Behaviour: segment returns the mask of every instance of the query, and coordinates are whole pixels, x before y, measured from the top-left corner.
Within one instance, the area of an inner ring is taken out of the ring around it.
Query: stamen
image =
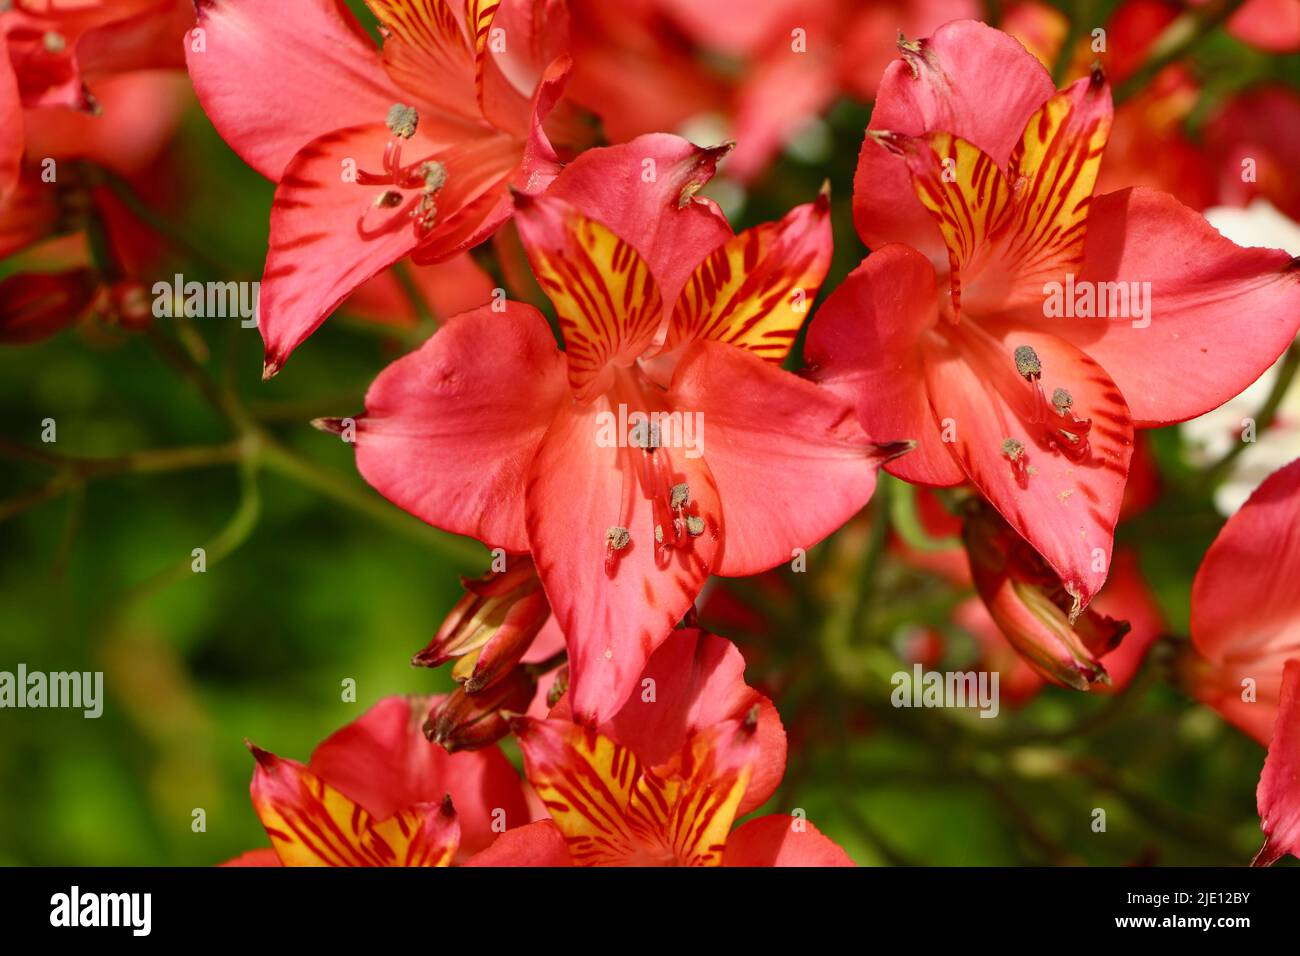
[[[386,119],[386,124],[391,132],[401,139],[410,139],[415,133],[418,126],[419,117],[415,108],[401,103],[395,103],[390,107]]]
[[[1029,382],[1041,375],[1041,363],[1034,349],[1026,344],[1015,348],[1014,359],[1018,373]]]
[[[675,511],[679,511],[689,503],[689,485],[684,482],[673,486],[671,492],[670,507]]]
[[[393,208],[401,204],[403,200],[402,194],[395,190],[386,190],[377,197],[374,204],[376,208]]]
[[[630,533],[625,527],[613,526],[607,529],[605,537],[606,547],[606,553],[604,565],[607,576],[612,578],[617,570],[618,553],[627,547],[630,542]]]
[[[63,52],[66,48],[67,44],[66,40],[62,34],[56,31],[46,31],[42,38],[42,45],[47,52],[56,54]]]
[[[703,534],[706,526],[704,519],[696,515],[686,515],[685,522],[686,529],[690,536],[697,537]]]
[[[1027,459],[1024,443],[1016,439],[1008,437],[1004,441],[1001,448],[1002,454],[1010,460],[1013,475],[1021,488],[1027,487],[1028,479]]]
[[[1073,399],[1071,394],[1067,389],[1057,387],[1053,392],[1052,399],[1052,403],[1059,415],[1063,415],[1073,406]]]

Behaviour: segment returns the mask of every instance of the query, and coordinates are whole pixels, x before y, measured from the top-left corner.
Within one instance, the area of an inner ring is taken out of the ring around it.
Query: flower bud
[[[30,344],[43,340],[76,323],[85,314],[98,292],[98,282],[93,271],[85,267],[57,273],[25,273],[12,276],[0,282],[0,344]]]
[[[509,570],[462,582],[466,593],[448,616],[429,645],[414,657],[412,663],[417,666],[436,667],[454,659],[453,677],[464,684],[468,694],[478,693],[493,684],[514,667],[528,650],[537,634],[550,616],[550,608],[531,560],[527,555],[511,557]]]
[[[481,749],[497,742],[509,733],[511,716],[526,713],[536,691],[537,680],[530,668],[512,668],[490,686],[476,693],[467,693],[464,686],[436,700],[423,727],[426,737],[450,752]]]
[[[1010,644],[1035,671],[1052,683],[1086,692],[1098,683],[1109,684],[1109,678],[1099,658],[1115,648],[1129,629],[1128,622],[1114,620],[1089,609],[1077,612],[1076,601],[1045,561],[986,502],[980,501],[969,512],[963,531],[972,576],[982,601]]]

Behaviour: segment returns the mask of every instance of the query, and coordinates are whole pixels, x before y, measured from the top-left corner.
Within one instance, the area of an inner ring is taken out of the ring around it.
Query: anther
[[[374,204],[375,208],[393,208],[401,204],[403,200],[401,193],[395,190],[386,190],[376,197]]]
[[[1053,392],[1052,399],[1052,403],[1058,413],[1062,415],[1073,406],[1073,399],[1071,394],[1068,390],[1058,387]]]
[[[1024,443],[1014,438],[1007,437],[1001,445],[1001,453],[1009,459],[1013,475],[1021,488],[1027,487],[1029,473]]]
[[[424,178],[424,190],[431,192],[437,192],[444,186],[447,180],[447,171],[443,164],[435,160],[426,160],[420,165],[419,169]]]
[[[675,485],[671,488],[670,499],[670,507],[675,511],[679,511],[689,503],[689,487],[687,483],[683,482]]]
[[[64,51],[67,45],[66,40],[61,33],[54,31],[46,31],[42,38],[42,43],[45,50],[50,53],[60,53]]]
[[[1035,350],[1031,346],[1023,345],[1016,348],[1014,354],[1014,359],[1017,371],[1024,378],[1031,381],[1041,375],[1041,363]]]
[[[705,527],[705,522],[703,518],[695,515],[687,515],[685,521],[687,532],[693,537],[697,537],[704,533]]]
[[[409,139],[415,134],[419,120],[418,113],[414,107],[399,103],[395,103],[390,107],[386,119],[386,125],[393,134],[402,139]]]
[[[608,528],[605,535],[606,553],[604,565],[607,576],[612,578],[617,570],[618,553],[627,547],[630,542],[630,534],[627,528],[619,526],[613,526]]]

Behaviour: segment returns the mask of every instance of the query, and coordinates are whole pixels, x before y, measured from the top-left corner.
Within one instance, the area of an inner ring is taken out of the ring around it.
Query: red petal
[[[1300,658],[1287,661],[1284,668],[1276,723],[1257,789],[1257,804],[1266,841],[1251,865],[1269,866],[1287,853],[1300,858]]]
[[[299,149],[318,137],[335,130],[382,121],[392,104],[406,100],[381,67],[378,54],[343,3],[333,0],[280,0],[276,3],[241,3],[230,0],[199,0],[197,25],[205,31],[205,51],[197,52],[191,39],[186,45],[188,70],[205,111],[225,140],[257,171],[276,181]]]
[[[927,485],[950,486],[964,482],[966,476],[941,440],[942,434],[932,412],[924,382],[924,356],[920,346],[921,336],[939,320],[934,268],[927,259],[908,246],[890,244],[873,253],[836,288],[818,310],[810,326],[804,352],[814,379],[855,405],[864,429],[871,435],[889,439],[918,440],[918,447],[884,466],[889,472],[906,480]]]
[[[1108,320],[1050,319],[1052,331],[1075,342],[1105,367],[1128,399],[1135,420],[1143,425],[1166,424],[1203,414],[1238,394],[1262,374],[1294,338],[1300,325],[1300,271],[1284,251],[1238,247],[1223,237],[1199,215],[1167,194],[1139,188],[1095,197],[1089,213],[1084,267],[1079,281],[1150,283],[1149,328],[1132,317]]]
[[[504,314],[485,308],[453,318],[420,349],[391,364],[373,383],[366,397],[367,412],[357,426],[357,466],[365,479],[394,503],[435,526],[517,552],[529,550],[524,527],[524,482],[539,443],[567,395],[562,356],[544,319],[530,306],[508,302]]]
[[[552,821],[548,819],[525,825],[502,833],[493,844],[467,861],[464,865],[474,867],[568,867],[573,865],[564,836]]]
[[[734,867],[852,867],[856,865],[844,850],[805,819],[784,815],[770,815],[751,820],[734,831],[728,840],[723,866]]]
[[[1213,678],[1197,689],[1202,700],[1266,745],[1272,731],[1285,660],[1300,657],[1300,589],[1294,585],[1300,578],[1300,464],[1299,460],[1274,473],[1257,488],[1243,507],[1229,519],[1208,551],[1193,582],[1191,602],[1191,636],[1196,648],[1214,669]],[[1243,700],[1243,679],[1254,681],[1256,701]]]
[[[700,340],[686,352],[678,366],[669,395],[674,406],[703,417],[702,452],[721,499],[726,533],[716,573],[729,576],[752,575],[793,559],[795,548],[809,549],[839,527],[871,499],[879,464],[898,449],[878,446],[864,433],[850,404],[817,385],[771,365],[748,352],[718,343]]]

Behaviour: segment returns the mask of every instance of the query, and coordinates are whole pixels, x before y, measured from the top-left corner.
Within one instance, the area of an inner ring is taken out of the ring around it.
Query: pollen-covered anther
[[[447,169],[442,163],[435,160],[426,160],[419,165],[419,170],[424,178],[424,190],[431,192],[436,192],[444,187],[447,180]]]
[[[410,139],[416,132],[419,120],[418,112],[415,108],[401,103],[395,103],[390,107],[385,121],[388,128],[394,135],[402,139]]]
[[[1040,360],[1035,350],[1031,346],[1023,345],[1016,348],[1014,352],[1014,359],[1017,371],[1022,377],[1029,381],[1041,376],[1042,368]]]
[[[606,551],[605,562],[605,570],[607,575],[612,577],[616,571],[619,553],[630,544],[631,536],[627,528],[619,526],[612,526],[607,529],[605,536]]]
[[[61,33],[52,30],[44,33],[42,37],[42,44],[45,50],[50,53],[61,53],[66,49],[67,45],[66,39]]]
[[[403,202],[403,196],[399,191],[390,189],[384,191],[377,196],[374,203],[375,208],[380,209],[397,207]]]
[[[1002,443],[1001,452],[1010,462],[1013,475],[1021,488],[1026,487],[1029,475],[1028,468],[1028,461],[1024,443],[1014,438],[1007,437]]]
[[[706,528],[706,523],[702,517],[695,515],[687,515],[685,519],[685,526],[689,535],[693,537],[697,537],[703,534]]]
[[[674,485],[671,490],[670,507],[675,511],[679,511],[689,503],[689,485],[684,482]]]
[[[1073,406],[1073,398],[1070,392],[1063,388],[1059,388],[1053,390],[1052,399],[1052,403],[1058,414],[1063,415]]]

